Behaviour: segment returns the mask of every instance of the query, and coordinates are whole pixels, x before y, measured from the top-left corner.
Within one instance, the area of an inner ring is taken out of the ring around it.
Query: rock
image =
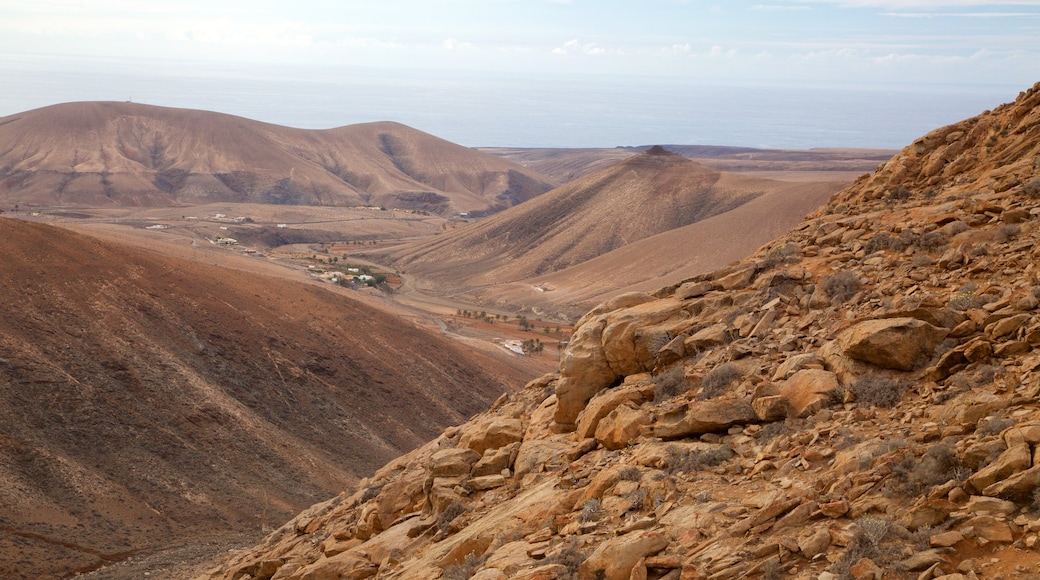
[[[445,477],[468,476],[473,465],[481,458],[480,454],[470,449],[460,448],[450,448],[439,451],[432,456],[429,471],[430,477]]]
[[[820,504],[819,507],[821,514],[830,518],[838,518],[843,516],[849,511],[850,507],[848,502],[844,500],[839,500],[837,501]]]
[[[514,465],[515,477],[520,478],[529,473],[535,473],[552,469],[554,465],[558,465],[561,459],[572,446],[567,441],[550,439],[548,440],[537,439],[529,441],[524,441],[521,445]]]
[[[514,576],[509,577],[512,580],[556,580],[566,577],[568,570],[566,566],[559,564],[547,564],[528,570],[519,572]],[[475,576],[470,580],[476,580]]]
[[[728,343],[730,329],[729,325],[722,323],[718,323],[703,329],[697,332],[684,340],[684,347],[687,352],[697,352],[715,346]]]
[[[786,401],[788,408],[788,416],[800,418],[806,417],[814,413],[826,405],[839,385],[835,373],[823,370],[804,369],[797,372],[784,382],[780,388],[780,396]]]
[[[737,270],[713,281],[713,286],[726,291],[744,288],[748,286],[754,278],[757,271],[756,267],[752,265]]]
[[[472,467],[471,474],[473,477],[477,477],[500,474],[503,470],[511,468],[521,445],[517,442],[512,444],[494,449],[488,449],[477,463]]]
[[[986,335],[991,339],[998,339],[1012,334],[1025,324],[1032,318],[1030,314],[1023,313],[999,320],[989,325],[985,329]]]
[[[570,342],[563,354],[560,366],[561,375],[555,390],[558,401],[555,413],[555,421],[564,426],[572,425],[588,401],[598,392],[614,383],[619,377],[610,367],[602,347],[602,333],[607,323],[605,317],[600,316],[586,322],[575,328]]]
[[[976,514],[982,512],[988,512],[994,514],[1012,515],[1018,511],[1018,506],[1013,502],[994,497],[976,496],[971,496],[967,504],[963,509],[970,513]]]
[[[1031,500],[1034,490],[1040,487],[1040,466],[1035,466],[1010,476],[1005,479],[996,482],[984,488],[982,492],[985,496],[1005,498],[1015,498],[1021,500]]]
[[[824,527],[820,527],[813,533],[798,542],[799,549],[804,556],[810,560],[815,556],[823,553],[831,546],[831,539],[830,532]]]
[[[786,379],[798,371],[805,369],[818,369],[822,370],[824,366],[822,358],[817,353],[802,353],[788,358],[778,367],[772,378],[773,381],[781,381]]]
[[[994,483],[1007,478],[1013,474],[1030,468],[1032,461],[1032,455],[1029,445],[1020,433],[1003,439],[1008,447],[998,458],[984,468],[971,475],[966,483],[976,491],[981,492]]]
[[[900,562],[901,565],[910,571],[919,571],[927,569],[936,564],[942,564],[947,562],[938,550],[934,549],[929,549],[918,552]]]
[[[855,580],[881,580],[883,575],[883,570],[874,562],[868,558],[861,558],[849,568],[849,574]]]
[[[579,580],[593,580],[599,578],[606,580],[629,580],[632,570],[641,559],[661,551],[669,544],[666,536],[658,532],[638,531],[626,535],[609,539],[600,544],[579,567],[578,576]]]
[[[482,455],[489,449],[496,449],[520,441],[523,431],[523,427],[519,419],[510,417],[505,418],[494,416],[474,424],[467,425],[460,440],[459,446],[471,449]]]
[[[612,450],[621,449],[627,446],[641,434],[641,427],[651,424],[651,418],[647,411],[627,405],[620,405],[600,421],[595,434],[595,438],[604,447]]]
[[[742,399],[727,398],[689,402],[661,414],[653,426],[653,435],[666,439],[672,439],[701,434],[722,431],[734,425],[755,422],[757,418],[749,402]]]
[[[626,386],[622,385],[599,393],[591,399],[578,416],[576,430],[579,438],[586,438],[593,437],[600,420],[620,405],[627,402],[639,404],[646,400],[641,387],[634,385]]]
[[[333,557],[320,559],[316,562],[297,571],[293,576],[305,580],[361,580],[375,576],[378,571],[378,567],[367,559],[354,552],[344,552]]]
[[[842,352],[850,358],[862,361],[884,368],[909,371],[926,362],[930,359],[935,349],[947,335],[948,331],[913,318],[891,318],[863,321],[847,329],[838,336],[836,342]]]
[[[771,395],[753,399],[751,405],[756,417],[761,421],[766,422],[773,422],[785,419],[788,415],[788,403],[787,399],[779,395]]]
[[[470,478],[469,483],[470,487],[477,491],[482,491],[496,488],[504,486],[507,480],[503,475],[499,474]]]
[[[1002,521],[992,516],[984,515],[980,515],[966,521],[962,524],[962,528],[972,528],[974,532],[974,536],[991,542],[1010,543],[1014,540],[1011,529],[1007,522]]]
[[[701,281],[699,282],[689,282],[681,284],[676,290],[674,296],[678,300],[686,300],[702,296],[712,290],[712,284],[707,281]]]
[[[949,531],[932,535],[929,540],[932,547],[942,548],[953,546],[963,540],[964,540],[964,536],[959,531]]]

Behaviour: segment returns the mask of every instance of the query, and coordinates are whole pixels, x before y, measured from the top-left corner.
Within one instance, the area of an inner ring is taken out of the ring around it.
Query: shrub
[[[917,241],[917,246],[925,250],[934,252],[939,250],[949,244],[949,236],[944,232],[940,230],[934,230],[920,236]]]
[[[566,567],[566,572],[560,575],[560,580],[572,580],[577,578],[578,571],[581,565],[586,559],[586,555],[577,548],[577,541],[572,539],[563,548],[544,559],[544,564],[557,564]]]
[[[687,391],[688,389],[685,376],[685,368],[683,364],[679,363],[671,367],[665,371],[654,377],[654,401],[658,403],[672,398]]]
[[[762,266],[764,270],[768,270],[782,264],[794,262],[798,262],[799,250],[797,244],[793,243],[789,243],[781,247],[771,250],[767,255]]]
[[[696,450],[687,454],[683,454],[676,447],[670,447],[667,451],[666,463],[668,472],[672,474],[683,472],[689,473],[714,467],[720,465],[734,456],[734,452],[728,445],[719,445],[705,450]]]
[[[619,481],[635,481],[637,482],[641,480],[641,472],[636,466],[629,466],[618,472],[617,476]]]
[[[739,368],[735,365],[731,363],[726,363],[712,369],[702,380],[702,388],[697,398],[701,400],[711,399],[720,394],[730,385],[741,378],[742,374]]]
[[[864,246],[864,250],[866,254],[871,254],[882,250],[886,250],[896,252],[902,252],[910,245],[908,240],[901,237],[896,238],[884,233],[880,233],[871,238]]]
[[[857,531],[848,545],[840,560],[834,563],[830,570],[843,580],[851,578],[850,568],[862,558],[869,558],[879,565],[884,565],[892,554],[882,548],[882,544],[891,530],[891,519],[865,516],[857,520]]]
[[[1016,237],[1021,231],[1021,227],[1016,224],[1005,224],[999,227],[995,239],[1000,243],[1005,243],[1010,241]]]
[[[591,498],[584,503],[581,512],[578,517],[579,522],[586,523],[594,521],[600,518],[603,514],[600,500],[595,498]]]
[[[859,290],[861,286],[859,278],[854,272],[846,270],[828,275],[822,282],[822,288],[829,298],[836,300],[840,303],[844,303],[854,296]]]
[[[472,552],[466,555],[463,562],[450,566],[443,570],[442,580],[468,580],[478,568],[479,569],[487,559]]]
[[[900,185],[895,188],[888,193],[888,198],[894,200],[900,201],[909,199],[911,196],[911,191],[907,187]]]
[[[892,407],[899,403],[903,394],[910,385],[906,382],[878,375],[866,375],[853,382],[850,386],[857,402],[883,408]]]
[[[451,523],[453,521],[459,516],[466,512],[466,508],[464,504],[458,500],[454,500],[449,504],[441,514],[439,514],[436,522],[437,528],[442,531],[446,531]]]
[[[976,296],[975,292],[978,290],[978,284],[970,281],[959,288],[948,304],[951,309],[962,311],[980,307],[985,304],[985,298],[981,296]]]
[[[1029,197],[1034,198],[1040,197],[1040,179],[1034,179],[1023,186],[1022,191],[1025,195]]]

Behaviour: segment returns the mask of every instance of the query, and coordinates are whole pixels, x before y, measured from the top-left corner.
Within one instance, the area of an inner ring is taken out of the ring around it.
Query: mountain
[[[370,205],[423,210],[444,214],[456,212],[494,212],[550,190],[554,184],[541,175],[500,158],[451,143],[399,124],[386,122],[347,126],[328,130],[306,130],[284,127],[218,113],[115,102],[81,102],[56,105],[0,118],[0,200],[28,205],[125,206],[163,206],[217,202],[247,202],[292,205]]]
[[[229,555],[205,569],[199,578],[479,578],[483,579],[866,578],[1005,578],[1034,576],[1038,566],[1040,454],[1040,279],[1036,267],[1040,225],[1040,82],[1011,103],[923,137],[755,254],[731,265],[660,289],[619,295],[589,311],[578,324],[557,372],[540,377],[485,412],[382,468],[355,489],[309,508],[251,549]]]
[[[388,460],[436,436],[446,425],[457,424],[526,380],[521,371],[320,286],[185,261],[39,224],[0,218],[0,399],[0,578],[59,578],[163,547],[257,531],[345,488]]]
[[[795,183],[772,181],[717,171],[657,147],[554,189],[524,204],[453,231],[387,252],[396,268],[433,280],[456,291],[482,289],[479,295],[489,303],[505,301],[517,306],[588,310],[590,296],[600,297],[633,282],[632,277],[616,278],[614,268],[641,263],[645,255],[658,262],[650,272],[643,270],[636,275],[660,287],[662,277],[690,263],[691,254],[706,254],[716,259],[696,265],[716,267],[741,257],[790,227],[837,189],[832,183]],[[696,236],[699,225],[724,214],[731,216],[724,236],[711,239]],[[596,269],[584,268],[573,284],[564,282],[565,272],[598,258],[604,259]],[[500,295],[499,286],[518,281],[527,290],[519,295]],[[553,279],[552,288],[560,284],[559,292],[546,294],[540,282]],[[668,232],[675,232],[666,246],[651,240]],[[769,227],[762,227],[762,220],[755,216],[768,216]],[[623,257],[615,260],[605,258],[615,251]],[[584,296],[574,296],[572,290],[586,292]]]

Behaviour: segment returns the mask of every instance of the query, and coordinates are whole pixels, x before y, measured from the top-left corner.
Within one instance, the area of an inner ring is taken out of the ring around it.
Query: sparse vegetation
[[[726,363],[716,367],[705,376],[702,381],[702,387],[697,397],[699,401],[713,398],[723,393],[726,388],[742,377],[742,373],[737,366],[731,363]]]
[[[844,303],[850,299],[860,290],[861,284],[859,277],[852,271],[846,270],[828,275],[822,282],[822,288],[825,294],[830,298],[840,303]]]
[[[545,564],[557,564],[565,567],[566,571],[560,575],[560,580],[573,580],[577,578],[578,570],[587,557],[585,553],[578,549],[578,541],[572,538],[565,546],[545,559]]]
[[[1019,235],[1021,231],[1021,227],[1016,224],[1004,224],[998,228],[995,239],[999,243],[1007,243]]]
[[[687,391],[688,389],[685,376],[685,366],[680,362],[654,377],[654,401],[659,403],[672,398]]]
[[[890,464],[895,490],[904,495],[917,495],[925,492],[930,488],[944,483],[951,480],[961,481],[968,475],[957,454],[953,442],[945,441],[931,446],[920,459],[909,453]]]
[[[839,561],[833,564],[830,570],[843,580],[848,580],[852,578],[850,570],[855,563],[864,558],[868,558],[880,565],[887,564],[896,553],[885,549],[884,542],[890,534],[892,527],[892,522],[888,518],[868,516],[862,516],[857,521],[857,530]]]
[[[849,387],[858,403],[885,408],[893,407],[900,401],[909,384],[903,381],[879,375],[865,375],[854,381]]]
[[[677,447],[670,447],[667,452],[666,464],[668,474],[675,474],[681,472],[690,473],[719,466],[733,457],[735,453],[728,445],[718,445],[705,450],[695,450],[689,453],[682,453]]]
[[[1040,179],[1035,179],[1025,184],[1022,188],[1022,193],[1028,197],[1032,198],[1036,198],[1040,197]]]
[[[888,198],[892,200],[901,201],[906,200],[910,198],[912,194],[910,190],[906,187],[902,185],[895,188],[888,193]]]
[[[487,559],[472,552],[467,554],[462,562],[450,566],[444,569],[442,576],[442,580],[468,580],[485,562]]]
[[[602,506],[600,500],[596,498],[589,498],[583,505],[577,520],[582,523],[589,523],[597,520],[603,515]]]
[[[984,299],[980,296],[976,296],[975,292],[978,290],[978,283],[970,282],[960,287],[948,303],[949,307],[955,310],[962,311],[980,307],[985,303]]]
[[[447,531],[448,528],[452,521],[467,511],[465,504],[458,500],[454,500],[447,506],[442,513],[438,515],[436,522],[437,528],[442,531]]]
[[[618,472],[617,476],[619,481],[640,481],[641,477],[641,472],[638,467],[633,466],[629,466]]]

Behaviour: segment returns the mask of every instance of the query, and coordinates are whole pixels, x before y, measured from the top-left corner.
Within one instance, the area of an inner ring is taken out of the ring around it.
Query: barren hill
[[[314,506],[248,550],[232,554],[206,571],[202,578],[421,578],[657,580],[683,578],[907,579],[1036,578],[1040,563],[1040,274],[1037,270],[1040,230],[1040,88],[1038,84],[1011,103],[920,139],[788,233],[736,264],[649,293],[633,291],[590,310],[577,326],[557,372],[541,377],[479,416],[388,464],[355,490]]]
[[[227,534],[257,531],[339,491],[387,461],[489,405],[500,394],[525,382],[518,371],[323,288],[175,259],[38,224],[0,219],[0,416],[0,578],[55,578],[120,560],[138,553]]]
[[[480,153],[393,122],[371,123],[326,130],[300,130],[218,113],[113,102],[85,102],[56,105],[0,118],[0,199],[13,203],[41,205],[111,206],[157,206],[219,202],[327,205],[371,205],[424,210],[441,213],[498,211],[546,191],[554,185],[541,175],[490,154]]]
[[[791,184],[716,171],[658,147],[576,180],[528,202],[487,219],[417,243],[390,251],[396,267],[458,290],[482,289],[479,296],[489,303],[508,303],[513,306],[555,306],[554,311],[591,308],[588,301],[625,288],[634,276],[616,277],[616,268],[653,261],[637,276],[658,286],[668,282],[660,279],[693,263],[701,272],[741,257],[787,229],[838,189],[834,183]],[[728,231],[721,237],[697,236],[699,224],[725,214]],[[536,293],[535,284],[548,280],[561,284],[560,293]],[[528,290],[519,294],[498,287],[505,284],[519,281]],[[566,270],[580,267],[581,274],[567,282]],[[709,261],[691,260],[691,255],[712,256]],[[580,266],[598,257],[597,268]],[[653,241],[666,233],[670,238]],[[606,257],[617,252],[617,260]]]

